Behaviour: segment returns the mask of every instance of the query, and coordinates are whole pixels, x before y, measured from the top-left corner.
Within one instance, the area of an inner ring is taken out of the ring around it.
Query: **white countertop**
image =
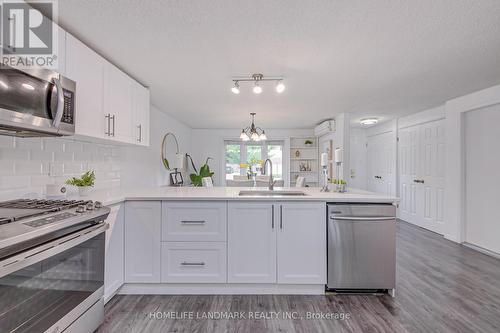
[[[153,187],[130,189],[96,190],[90,193],[88,197],[81,198],[97,201],[101,201],[104,205],[111,205],[128,200],[195,200],[200,201],[204,200],[245,201],[312,201],[335,202],[347,202],[388,203],[397,202],[398,198],[356,189],[349,189],[347,193],[324,192],[320,192],[320,188],[275,188],[275,190],[294,191],[301,191],[305,193],[305,196],[238,196],[240,190],[251,191],[267,190],[264,188],[214,187],[213,188],[191,187],[171,187],[164,186],[160,187]],[[68,199],[72,199],[76,197],[68,197]]]

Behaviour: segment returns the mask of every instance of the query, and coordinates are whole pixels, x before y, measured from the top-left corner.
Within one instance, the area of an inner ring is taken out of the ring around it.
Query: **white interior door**
[[[388,132],[368,137],[367,143],[368,161],[368,186],[370,191],[389,195],[395,195],[395,172],[394,167],[395,163],[394,144],[394,136],[392,132]]]
[[[443,234],[444,184],[444,172],[445,144],[444,119],[406,128],[399,130],[399,180],[400,198],[399,217],[406,221],[438,233]]]
[[[444,120],[440,120],[420,125],[421,158],[421,169],[418,184],[422,192],[421,209],[421,216],[422,226],[428,229],[441,234],[443,233],[444,203],[444,194],[445,143]]]
[[[418,225],[419,221],[417,215],[417,184],[415,181],[417,178],[418,163],[419,135],[419,126],[413,126],[399,130],[399,193],[400,198],[399,215],[401,219]]]

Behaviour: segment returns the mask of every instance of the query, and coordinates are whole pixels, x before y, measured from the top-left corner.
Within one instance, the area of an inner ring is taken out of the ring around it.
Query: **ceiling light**
[[[378,123],[378,119],[376,118],[365,118],[360,120],[360,124],[363,126],[367,126],[374,125]]]
[[[25,83],[23,83],[22,86],[27,89],[30,90],[35,90],[35,89],[32,85]]]
[[[259,86],[258,82],[255,82],[255,84],[253,88],[253,92],[256,94],[258,94],[262,93],[262,87]]]
[[[231,91],[235,94],[239,94],[240,92],[238,81],[234,81],[234,85],[231,89]]]
[[[251,139],[252,141],[256,141],[267,140],[267,137],[264,130],[260,127],[256,127],[255,124],[254,120],[256,113],[250,113],[251,117],[252,115],[252,120],[251,125],[243,129],[240,135],[240,139],[243,141],[248,141]]]
[[[254,85],[252,90],[256,94],[261,94],[263,91],[262,84],[267,81],[271,81],[275,83],[275,88],[277,93],[282,93],[285,89],[285,85],[283,82],[283,77],[266,77],[262,74],[257,73],[251,75],[248,77],[232,77],[233,85],[230,90],[235,94],[240,94],[240,87],[239,85],[242,81],[243,83],[248,82],[248,83],[253,82]]]
[[[285,86],[281,80],[279,82],[278,80],[276,87],[276,91],[277,93],[281,93],[285,90]]]

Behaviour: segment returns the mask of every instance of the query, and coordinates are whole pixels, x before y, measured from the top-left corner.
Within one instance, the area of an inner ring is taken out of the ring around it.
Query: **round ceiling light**
[[[360,124],[363,126],[367,126],[374,125],[378,123],[378,119],[376,118],[365,118],[360,120]]]
[[[285,90],[285,86],[281,80],[279,81],[278,82],[276,86],[276,91],[277,93],[281,93]]]
[[[255,82],[255,84],[253,88],[253,92],[256,94],[258,94],[262,93],[262,87],[259,87],[261,86],[257,83],[259,82]]]
[[[235,94],[239,94],[240,92],[238,81],[236,81],[235,80],[234,85],[231,89],[231,91]]]

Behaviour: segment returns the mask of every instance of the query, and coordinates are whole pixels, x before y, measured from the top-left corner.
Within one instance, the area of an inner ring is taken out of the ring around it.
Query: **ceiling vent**
[[[335,121],[333,120],[326,120],[321,123],[314,128],[314,133],[316,137],[320,137],[327,134],[335,132]]]

